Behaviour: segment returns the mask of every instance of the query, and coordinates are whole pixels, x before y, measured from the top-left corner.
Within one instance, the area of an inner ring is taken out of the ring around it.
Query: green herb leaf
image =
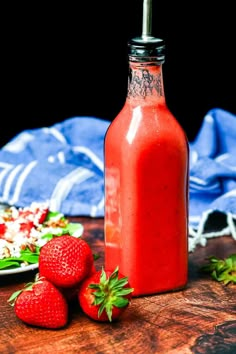
[[[11,268],[15,268],[20,266],[21,261],[16,260],[18,259],[11,258],[7,258],[5,259],[1,259],[0,262],[0,270]]]
[[[66,226],[67,227],[63,229],[64,233],[68,233],[73,236],[73,235],[77,236],[77,234],[79,234],[79,238],[83,231],[83,227],[82,224],[78,223],[70,223]]]
[[[31,252],[27,247],[25,250],[21,251],[21,257],[20,257],[23,261],[31,264],[38,263],[39,254],[40,252],[40,248],[38,247],[37,246],[35,252]]]
[[[236,254],[232,254],[227,257],[223,259],[218,258],[214,256],[207,257],[208,263],[204,265],[199,269],[203,272],[210,274],[213,279],[224,284],[225,285],[232,284],[236,284]]]
[[[47,233],[43,235],[42,234],[41,239],[42,239],[49,241],[50,240],[55,236],[51,233]]]
[[[65,220],[65,219],[64,215],[59,212],[55,212],[49,211],[47,214],[45,221],[47,221],[54,218],[59,217],[57,216],[61,215],[60,219]]]
[[[10,269],[18,267],[20,267],[21,263],[32,264],[38,263],[39,254],[40,250],[37,246],[35,252],[31,252],[27,247],[26,249],[21,251],[20,257],[11,257],[5,258],[0,260],[0,270],[6,269]]]

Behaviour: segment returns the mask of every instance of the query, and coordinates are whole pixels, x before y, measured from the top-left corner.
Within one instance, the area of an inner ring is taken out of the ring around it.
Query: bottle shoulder
[[[125,144],[129,145],[134,144],[140,144],[146,141],[146,145],[150,145],[162,142],[162,144],[167,144],[171,141],[171,145],[183,145],[188,144],[186,135],[182,127],[167,106],[164,104],[156,106],[134,106],[127,104],[125,104],[122,109],[114,119],[107,130],[106,139],[111,141],[113,144],[116,140],[120,144],[123,140]]]
[[[113,120],[109,128],[110,129],[118,129],[125,128],[129,129],[130,125],[135,126],[137,130],[142,130],[145,126],[147,130],[148,129],[158,128],[158,130],[167,130],[176,129],[183,130],[180,124],[176,118],[165,103],[154,105],[134,105],[125,103],[125,104],[117,115]]]

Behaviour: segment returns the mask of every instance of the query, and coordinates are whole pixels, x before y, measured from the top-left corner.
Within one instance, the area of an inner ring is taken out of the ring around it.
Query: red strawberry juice
[[[179,289],[185,286],[187,282],[188,258],[188,143],[183,130],[166,105],[163,88],[161,65],[147,65],[130,62],[131,77],[129,83],[127,98],[122,110],[110,125],[105,137],[105,269],[114,269],[117,265],[124,275],[128,276],[130,285],[134,288],[133,296],[147,295]]]

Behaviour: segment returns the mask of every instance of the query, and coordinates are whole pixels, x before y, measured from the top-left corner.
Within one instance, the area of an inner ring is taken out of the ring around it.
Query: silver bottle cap
[[[160,63],[163,63],[165,59],[165,44],[163,39],[152,37],[148,37],[145,39],[142,37],[132,38],[128,43],[128,53],[130,60],[137,61],[144,61],[149,60],[156,61]]]

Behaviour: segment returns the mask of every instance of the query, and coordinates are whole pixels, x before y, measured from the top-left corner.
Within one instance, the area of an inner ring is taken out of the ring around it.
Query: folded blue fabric
[[[236,241],[236,115],[221,109],[216,108],[209,111],[204,118],[202,125],[194,141],[190,143],[190,196],[189,225],[190,239],[189,246],[190,250],[194,250],[197,244],[206,245],[207,238],[231,234]]]
[[[87,216],[98,217],[104,215],[104,194],[103,171],[103,142],[105,132],[111,122],[92,117],[74,117],[49,127],[23,131],[14,138],[0,150],[0,203],[23,207],[28,206],[33,202],[47,202],[52,210],[60,211],[68,216]]]
[[[104,216],[104,162],[103,157],[104,135],[111,122],[93,117],[74,117],[48,127],[23,131],[14,138],[0,150],[0,203],[24,207],[29,205],[33,202],[47,202],[52,210],[58,210],[68,216],[84,216],[99,217]],[[189,250],[193,251],[197,244],[205,245],[208,237],[213,237],[231,233],[236,240],[236,116],[224,110],[216,108],[209,111],[204,118],[199,132],[194,141],[189,143],[190,149],[190,183],[189,190],[190,194],[189,217]]]

